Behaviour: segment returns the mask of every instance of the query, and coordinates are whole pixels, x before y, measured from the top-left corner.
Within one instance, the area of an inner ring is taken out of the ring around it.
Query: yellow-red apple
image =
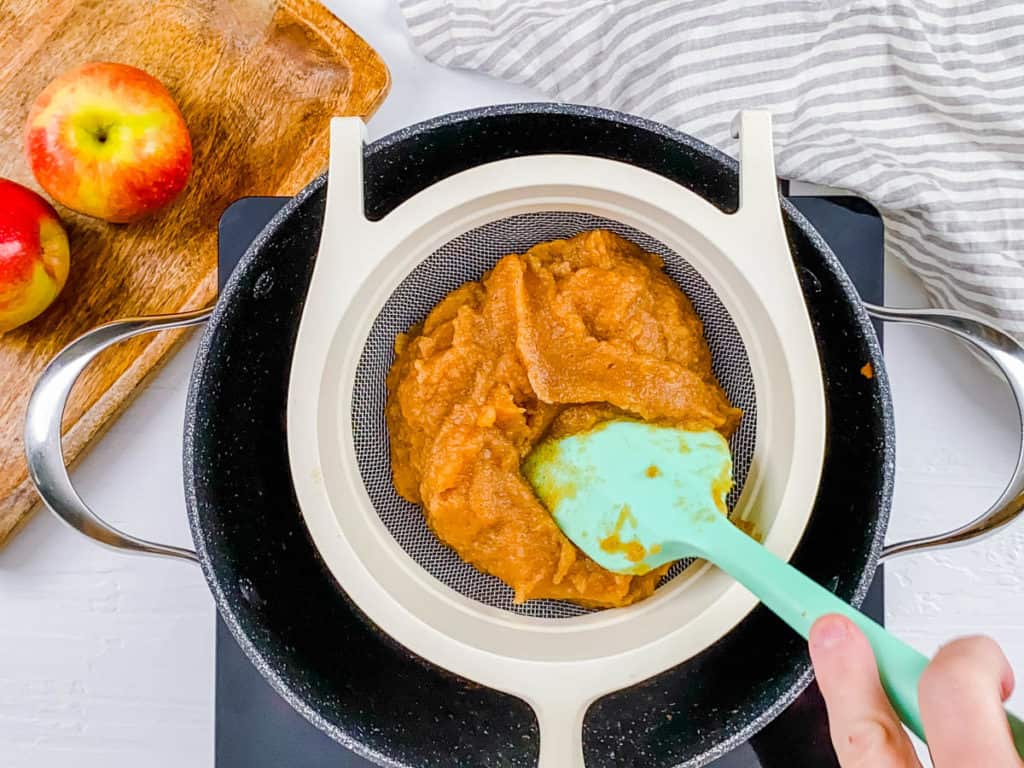
[[[33,104],[25,128],[26,156],[39,184],[57,201],[79,212],[113,222],[131,222],[171,202],[186,184],[192,166],[192,148],[187,126],[172,96],[159,81],[138,68],[119,63],[91,62],[68,71],[50,83]]]
[[[69,249],[68,238],[57,213],[50,204],[34,191],[12,181],[0,178],[0,335],[34,318],[49,306],[61,291],[66,281],[69,267]]]

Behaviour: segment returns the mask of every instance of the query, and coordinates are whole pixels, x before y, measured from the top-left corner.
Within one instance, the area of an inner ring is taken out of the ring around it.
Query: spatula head
[[[732,461],[727,441],[716,431],[689,431],[631,421],[611,421],[584,433],[542,443],[528,456],[522,469],[563,532],[582,550],[605,569],[621,573],[640,574],[677,559],[702,555],[704,535],[727,514],[725,499],[732,485]]]

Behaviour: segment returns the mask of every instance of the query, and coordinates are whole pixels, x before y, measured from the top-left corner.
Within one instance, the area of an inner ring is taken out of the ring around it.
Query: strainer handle
[[[210,315],[212,307],[183,313],[125,319],[97,327],[72,341],[51,360],[35,384],[27,408],[24,433],[24,442],[30,478],[45,506],[67,525],[97,542],[119,550],[198,562],[196,553],[191,550],[140,539],[123,532],[100,518],[79,496],[72,483],[63,459],[61,439],[61,424],[68,397],[75,382],[91,360],[103,350],[123,340],[145,333],[197,325],[205,321]]]
[[[952,310],[893,308],[864,303],[868,313],[881,320],[915,324],[947,331],[970,344],[992,362],[1005,378],[1010,387],[1018,412],[1018,426],[1021,432],[1021,440],[1012,476],[999,498],[984,512],[969,522],[948,532],[890,544],[883,549],[881,557],[885,559],[921,551],[959,546],[993,535],[1013,522],[1024,510],[1024,347],[1011,336],[985,320],[973,315]]]
[[[589,702],[576,699],[567,699],[554,695],[542,702],[530,702],[538,719],[538,726],[540,741],[537,768],[585,768],[582,740],[583,720]]]

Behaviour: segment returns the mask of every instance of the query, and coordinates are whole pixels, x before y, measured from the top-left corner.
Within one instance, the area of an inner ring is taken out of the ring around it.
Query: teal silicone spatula
[[[725,498],[731,486],[732,461],[727,442],[715,431],[687,431],[630,421],[614,421],[582,434],[542,443],[524,462],[525,474],[563,532],[592,559],[610,571],[638,574],[684,557],[706,558],[738,580],[784,621],[806,639],[813,623],[824,614],[837,613],[847,616],[865,633],[875,653],[883,686],[900,719],[920,738],[925,738],[917,695],[918,681],[929,659],[772,553],[727,519]],[[1007,713],[1017,751],[1024,757],[1024,722]]]

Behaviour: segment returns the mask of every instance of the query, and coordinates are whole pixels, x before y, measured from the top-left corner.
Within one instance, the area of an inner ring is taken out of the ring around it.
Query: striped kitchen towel
[[[847,189],[873,202],[885,217],[888,251],[900,257],[920,276],[934,304],[985,314],[1024,340],[1024,1],[1010,0],[399,0],[415,45],[429,59],[445,66],[473,69],[536,88],[555,99],[606,106],[666,123],[735,155],[729,124],[739,108],[764,108],[774,113],[777,163],[781,176]]]

